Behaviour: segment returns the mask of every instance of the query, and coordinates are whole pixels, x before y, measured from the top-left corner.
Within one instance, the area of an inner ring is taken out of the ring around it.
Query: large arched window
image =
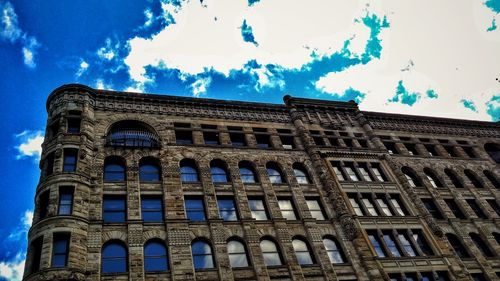
[[[464,188],[464,187],[461,180],[456,173],[452,170],[447,168],[447,169],[444,170],[445,173],[451,181],[455,188]]]
[[[110,156],[105,159],[104,164],[104,181],[125,181],[126,177],[126,166],[125,161],[123,158],[116,156]]]
[[[182,159],[179,164],[180,166],[181,180],[183,183],[192,182],[199,182],[199,175],[197,167],[195,161],[191,159]]]
[[[214,268],[214,261],[211,246],[206,242],[202,240],[194,240],[191,245],[192,255],[194,267],[196,270],[203,269],[207,269]]]
[[[340,263],[345,263],[346,261],[345,257],[337,241],[332,237],[325,237],[324,239],[323,237],[323,242],[331,263],[337,264]]]
[[[424,168],[424,172],[427,178],[431,185],[435,188],[439,188],[443,187],[442,183],[441,182],[437,176],[434,171],[429,168]]]
[[[127,272],[128,268],[128,264],[127,249],[125,245],[122,241],[114,240],[110,241],[103,245],[102,249],[101,258],[102,273],[122,273]]]
[[[484,148],[485,150],[494,161],[498,164],[500,164],[500,145],[495,143],[488,143],[484,145]]]
[[[210,163],[210,170],[211,174],[212,182],[217,183],[225,183],[229,182],[229,178],[225,163],[223,161],[219,160],[215,159],[217,160],[212,160]]]
[[[292,166],[296,179],[299,184],[309,184],[311,181],[306,169],[305,168],[301,163],[294,163]]]
[[[299,264],[302,265],[306,265],[315,264],[314,259],[308,244],[303,239],[299,238],[294,238],[292,241],[293,248]]]
[[[139,147],[160,148],[160,139],[159,137],[150,126],[142,122],[136,121],[127,120],[118,122],[112,125],[107,135],[106,144],[111,146],[132,147]]]
[[[243,161],[238,164],[239,168],[240,177],[243,183],[256,183],[257,181],[256,173],[255,172],[253,166],[250,162],[244,161]]]
[[[484,188],[483,184],[473,171],[472,171],[468,169],[464,171],[464,173],[469,180],[473,185],[476,188]]]
[[[144,157],[146,158],[142,158],[139,162],[139,178],[141,182],[156,182],[161,180],[161,170],[159,162],[157,159],[150,157]]]
[[[486,177],[496,189],[500,189],[500,183],[493,173],[492,172],[488,170],[484,170],[483,173]]]
[[[271,266],[282,265],[282,259],[276,243],[269,239],[264,239],[260,241],[260,246],[266,266]]]
[[[477,247],[485,257],[494,257],[495,255],[491,250],[485,241],[476,233],[469,233],[471,239]]]
[[[278,184],[285,183],[284,178],[282,172],[277,163],[273,162],[268,162],[270,163],[267,163],[266,167],[270,182],[273,184]]]
[[[414,171],[410,168],[405,166],[406,167],[402,167],[401,171],[402,171],[406,178],[406,179],[411,187],[421,187],[422,185],[421,181]]]
[[[144,270],[147,272],[165,271],[168,270],[168,259],[167,250],[163,242],[158,240],[149,240],[144,246]]]
[[[229,257],[230,262],[230,266],[234,268],[241,267],[245,267],[249,266],[247,252],[244,244],[237,240],[233,239],[228,241],[227,245],[227,249]]]
[[[452,247],[457,256],[461,258],[469,258],[470,256],[468,252],[461,242],[459,238],[456,235],[449,233],[446,234],[447,239]]]

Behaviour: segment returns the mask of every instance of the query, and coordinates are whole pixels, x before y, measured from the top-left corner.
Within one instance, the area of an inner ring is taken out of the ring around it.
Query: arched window
[[[161,170],[160,166],[159,161],[151,157],[144,157],[146,158],[142,158],[139,162],[139,178],[141,182],[155,182],[160,181],[161,177]]]
[[[442,183],[436,175],[434,171],[429,168],[424,168],[424,172],[427,178],[431,184],[434,188],[439,188],[443,187]]]
[[[476,188],[484,188],[483,184],[482,183],[479,179],[474,172],[468,169],[464,171],[464,173],[469,180],[474,186]]]
[[[213,258],[211,246],[206,242],[202,240],[194,240],[191,245],[193,262],[195,270],[202,269],[207,269],[214,268],[214,260]]]
[[[246,161],[243,161],[239,163],[239,169],[240,177],[243,183],[255,183],[257,182],[257,178],[254,170],[252,164]]]
[[[332,237],[324,237],[323,242],[331,263],[337,264],[340,263],[345,263],[346,261],[345,257],[339,245],[336,240]]]
[[[485,241],[476,233],[469,233],[470,236],[472,241],[473,241],[476,246],[481,252],[485,257],[494,257],[495,255],[491,250]]]
[[[500,145],[495,143],[488,143],[484,145],[484,148],[485,150],[494,161],[498,164],[500,164]]]
[[[104,181],[125,181],[126,177],[126,167],[124,159],[120,157],[116,156],[110,156],[105,159],[104,164]]]
[[[488,170],[484,170],[483,173],[486,177],[496,189],[500,189],[500,183],[493,173],[492,172]]]
[[[163,242],[155,240],[152,240],[147,242],[144,246],[144,270],[147,272],[164,271],[168,270],[168,259],[167,250]]]
[[[260,246],[266,266],[271,266],[282,265],[282,261],[281,256],[278,250],[276,243],[271,240],[267,239],[263,239],[260,243]]]
[[[229,182],[229,179],[225,164],[223,161],[219,160],[212,160],[210,163],[210,170],[211,174],[212,182],[217,183],[225,183]]]
[[[112,125],[107,135],[106,140],[106,144],[111,146],[130,147],[140,147],[160,148],[160,139],[159,137],[150,126],[138,121],[127,120],[118,122]]]
[[[127,272],[128,268],[128,263],[127,250],[125,245],[123,242],[114,240],[107,243],[103,245],[101,256],[102,273],[122,273]]]
[[[456,235],[449,233],[447,233],[446,236],[453,249],[457,256],[458,256],[461,258],[469,258],[470,256],[468,252],[459,239]]]
[[[273,162],[268,162],[270,163],[267,163],[266,167],[270,182],[273,184],[278,184],[285,183],[283,175],[281,171],[281,170],[277,164]]]
[[[303,166],[302,164],[298,163],[294,163],[292,167],[296,178],[298,183],[301,184],[308,184],[310,183],[310,179],[308,175],[307,171]]]
[[[296,238],[292,240],[292,242],[293,248],[299,264],[302,265],[306,265],[313,264],[315,263],[309,247],[307,243],[303,240],[299,238]]]
[[[421,187],[422,185],[422,184],[419,178],[414,171],[410,168],[405,166],[401,169],[406,178],[408,182],[411,187]]]
[[[230,262],[230,266],[234,268],[239,267],[245,267],[249,266],[247,253],[246,250],[245,246],[242,242],[235,240],[230,240],[227,244],[227,249],[229,257]]]
[[[183,183],[192,182],[199,182],[199,175],[197,167],[195,162],[191,159],[182,159],[179,164],[180,166],[181,180]]]
[[[447,168],[447,169],[444,170],[445,173],[451,181],[455,187],[456,188],[464,188],[464,187],[461,180],[456,173],[452,170]]]

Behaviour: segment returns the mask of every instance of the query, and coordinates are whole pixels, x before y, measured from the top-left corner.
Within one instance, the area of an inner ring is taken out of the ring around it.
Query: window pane
[[[269,240],[262,240],[260,244],[261,250],[263,254],[264,261],[267,266],[281,265],[281,259],[276,246],[275,243]]]
[[[384,234],[383,237],[387,247],[391,253],[394,257],[401,257],[401,254],[397,246],[393,240],[391,235],[387,234]]]
[[[375,236],[376,235],[369,235],[369,239],[371,243],[375,250],[378,257],[384,257],[386,256],[384,251],[381,245],[378,240]]]
[[[105,198],[103,202],[103,218],[104,222],[124,222],[126,219],[126,212],[125,199],[117,198]]]
[[[162,198],[142,198],[141,202],[142,212],[142,219],[147,222],[154,222],[163,221],[163,217]]]
[[[142,164],[140,167],[140,173],[139,178],[140,176],[140,181],[147,181],[145,182],[152,181],[160,181],[160,170],[158,166],[150,164]]]
[[[366,208],[368,212],[371,216],[377,216],[379,215],[375,207],[371,202],[371,200],[367,198],[363,198],[362,201]]]
[[[59,203],[59,215],[70,215],[72,212],[73,195],[73,191],[71,190],[65,190],[60,192]]]
[[[145,271],[149,272],[154,271],[163,271],[168,270],[168,266],[167,253],[165,246],[158,242],[148,242],[144,248],[144,265]]]
[[[238,220],[235,204],[233,199],[218,199],[218,202],[219,214],[222,219],[226,221],[234,221]]]
[[[227,247],[228,247],[228,251],[230,262],[231,267],[244,267],[248,266],[248,262],[246,252],[244,247],[242,243],[237,241],[229,241]]]
[[[186,214],[188,219],[194,221],[199,221],[206,220],[205,216],[205,212],[203,200],[201,199],[186,199],[185,202]]]
[[[319,202],[316,200],[306,200],[306,202],[310,211],[312,217],[318,220],[325,220],[325,218],[323,214],[323,211],[321,207]]]
[[[255,176],[252,170],[242,167],[244,168],[240,168],[240,173],[241,179],[243,183],[255,183],[256,181]]]
[[[294,173],[298,183],[301,184],[309,184],[309,181],[307,176],[305,172],[299,169],[295,168],[294,171]]]
[[[296,239],[292,241],[292,242],[295,253],[299,264],[302,265],[313,264],[313,261],[310,253],[306,243],[303,241]]]
[[[291,201],[292,200],[285,199],[281,199],[283,200],[278,200],[279,207],[281,211],[283,218],[287,219],[288,220],[295,220],[297,219],[295,213],[293,205]]]
[[[398,238],[406,253],[410,256],[416,256],[416,253],[407,237],[406,236],[402,234],[398,234]]]
[[[221,167],[214,166],[216,167],[211,167],[211,174],[212,182],[219,183],[223,183],[228,182],[228,178],[225,170]]]
[[[102,268],[102,273],[112,273],[127,272],[127,255],[125,247],[117,243],[112,243],[104,246],[102,253],[102,262],[101,260]]]
[[[263,200],[259,199],[252,199],[248,201],[251,212],[253,218],[257,220],[268,220],[267,214]]]
[[[193,167],[189,166],[183,166],[180,168],[181,174],[181,181],[184,182],[199,182],[197,170]]]
[[[201,241],[199,241],[192,244],[192,249],[193,261],[195,269],[200,269],[213,268],[214,266],[213,259],[210,246],[206,243]]]

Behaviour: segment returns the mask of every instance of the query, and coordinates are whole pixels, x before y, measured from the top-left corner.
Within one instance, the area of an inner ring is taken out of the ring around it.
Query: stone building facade
[[[433,280],[498,280],[500,273],[500,123],[494,123],[360,111],[355,102],[341,102],[285,97],[282,105],[189,98],[98,90],[72,83],[55,89],[47,99],[48,121],[40,164],[41,176],[36,192],[34,221],[30,231],[24,280]]]

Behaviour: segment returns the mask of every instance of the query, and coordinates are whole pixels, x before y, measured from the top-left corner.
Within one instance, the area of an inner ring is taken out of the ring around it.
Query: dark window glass
[[[436,218],[437,219],[443,219],[443,217],[440,211],[432,199],[421,199],[426,209],[428,210],[432,217]]]
[[[410,144],[406,143],[404,144],[407,150],[410,155],[419,155],[418,150],[417,152],[416,148],[414,144]]]
[[[54,152],[53,152],[49,154],[48,154],[44,161],[44,171],[46,176],[49,176],[53,174],[54,170]]]
[[[159,222],[163,221],[163,215],[162,198],[160,197],[143,197],[141,201],[141,205],[142,217],[143,221],[148,222]]]
[[[203,132],[204,142],[207,145],[218,145],[220,144],[219,139],[219,134],[215,132]]]
[[[500,183],[497,179],[494,174],[487,170],[483,171],[483,173],[486,177],[496,189],[500,189]]]
[[[81,119],[79,118],[68,118],[67,121],[67,133],[74,134],[76,134],[80,132]]]
[[[188,219],[192,221],[202,221],[206,220],[205,213],[204,203],[202,198],[186,198],[185,201],[186,214]]]
[[[464,188],[464,187],[461,181],[455,173],[450,169],[445,169],[444,171],[445,173],[449,178],[455,187],[456,188]]]
[[[372,233],[368,235],[371,243],[374,248],[376,253],[378,257],[386,257],[386,255],[385,251],[380,242],[377,234],[375,230],[374,232],[370,232]]]
[[[184,183],[191,182],[199,182],[199,178],[198,171],[195,164],[193,160],[187,159],[185,159],[180,162],[181,181]]]
[[[240,164],[240,166],[239,170],[241,179],[243,183],[255,183],[257,182],[255,174],[253,170],[250,165],[244,164]]]
[[[282,261],[280,253],[279,253],[277,245],[272,241],[267,239],[263,239],[260,243],[260,247],[263,255],[264,261],[266,266],[273,266],[282,265]]]
[[[434,146],[432,145],[425,145],[425,147],[427,150],[429,154],[429,156],[438,156],[438,154]]]
[[[339,245],[338,245],[337,241],[327,238],[323,238],[323,242],[331,263],[337,264],[346,262],[346,260]]]
[[[282,144],[282,147],[285,149],[293,149],[295,148],[294,139],[292,136],[283,136],[281,135],[279,136]]]
[[[416,176],[415,172],[411,169],[405,166],[401,169],[408,182],[408,184],[412,187],[421,187],[422,185],[422,184],[418,176]]]
[[[313,264],[315,263],[312,255],[306,242],[299,239],[294,239],[293,238],[292,243],[297,260],[300,266],[301,265],[306,265]]]
[[[458,256],[461,258],[469,258],[470,256],[469,254],[461,242],[458,237],[450,233],[449,232],[446,236],[449,242],[457,256]]]
[[[483,184],[482,183],[477,177],[471,170],[465,170],[464,173],[470,181],[474,186],[476,188],[484,188]]]
[[[382,237],[384,241],[392,256],[397,257],[401,257],[401,252],[397,245],[396,244],[392,235],[392,233],[386,232],[384,232]]]
[[[491,143],[486,143],[484,146],[485,151],[486,151],[491,158],[498,164],[500,163],[500,146],[499,144]]]
[[[118,157],[109,157],[105,159],[104,168],[104,181],[124,181],[126,178],[126,172],[125,174],[126,168],[125,161],[122,159]]]
[[[232,145],[235,146],[239,147],[246,146],[245,135],[242,133],[230,133],[230,137]]]
[[[482,253],[485,257],[495,257],[495,254],[491,251],[489,247],[479,235],[475,233],[470,233],[469,235],[476,246]]]
[[[462,219],[466,219],[465,215],[464,214],[461,210],[456,202],[452,199],[447,199],[443,200],[445,201],[449,208],[455,216],[457,218]]]
[[[352,139],[344,138],[343,140],[346,146],[349,147],[353,147],[353,143]]]
[[[31,263],[30,273],[38,272],[40,268],[41,257],[42,251],[43,241],[43,237],[38,238],[32,242],[31,247],[32,256]]]
[[[49,201],[49,191],[46,191],[40,195],[39,198],[39,205],[38,203],[39,209],[39,218],[40,220],[45,218],[47,217]]]
[[[72,211],[73,199],[73,195],[74,191],[73,187],[61,187],[59,191],[59,207],[58,214],[61,215],[71,215]]]
[[[439,188],[443,187],[443,186],[441,182],[434,172],[430,169],[425,167],[424,172],[427,178],[431,185],[435,188]]]
[[[161,169],[158,163],[155,159],[147,158],[143,159],[141,159],[139,166],[139,178],[141,182],[155,182],[160,181],[161,175]]]
[[[252,217],[253,218],[257,220],[269,220],[268,216],[263,199],[257,198],[253,198],[255,199],[249,199],[248,202]]]
[[[230,198],[218,198],[218,200],[217,200],[220,218],[226,221],[234,221],[238,220],[238,217],[236,208],[234,200]]]
[[[249,266],[246,250],[244,244],[240,242],[235,240],[230,240],[227,245],[227,249],[229,257],[231,267],[234,268],[241,267],[245,267]]]
[[[68,233],[54,233],[53,242],[52,263],[52,267],[65,267],[67,266],[69,250],[69,246],[70,236]]]
[[[476,156],[472,147],[462,147],[462,148],[469,158],[476,158]]]
[[[489,199],[491,200],[486,200],[487,202],[491,207],[497,214],[498,215],[500,216],[500,207],[494,199]]]
[[[165,246],[162,242],[156,241],[150,241],[145,244],[144,249],[144,270],[147,272],[165,271],[168,270],[168,259],[167,250]]]
[[[203,241],[197,241],[192,243],[191,248],[192,246],[192,254],[194,267],[196,270],[214,268],[214,262],[211,248],[209,244]]]
[[[115,123],[110,130],[107,136],[107,145],[113,146],[126,147],[147,147],[156,148],[160,146],[160,140],[157,134],[152,130],[147,125],[137,121],[126,120]]]
[[[102,259],[101,263],[102,269],[102,273],[122,273],[127,271],[127,250],[125,246],[124,246],[122,242],[112,241],[104,245],[102,251]]]
[[[270,146],[270,139],[269,135],[262,134],[258,134],[254,136],[256,137],[257,145],[260,148],[269,148]]]
[[[424,255],[433,255],[433,252],[430,247],[420,230],[413,230],[413,238],[417,245],[420,249]]]
[[[63,172],[72,172],[76,171],[77,159],[78,150],[76,149],[64,149],[64,157],[63,168]]]
[[[324,146],[325,144],[325,143],[322,137],[318,136],[314,137],[313,136],[314,143],[319,146]]]
[[[443,146],[447,152],[450,157],[458,157],[458,155],[455,151],[454,147],[452,146]]]
[[[482,210],[475,200],[471,199],[466,200],[466,201],[471,208],[477,216],[477,217],[482,219],[486,219],[488,218]]]
[[[473,281],[487,281],[487,280],[483,273],[472,273],[471,276]]]
[[[188,130],[175,130],[176,142],[176,144],[180,144],[183,145],[187,144],[191,144],[193,143],[192,136],[192,132]]]
[[[106,198],[106,196],[103,201],[103,221],[106,223],[118,223],[125,222],[126,218],[126,202],[124,198],[110,197]]]
[[[399,153],[394,143],[392,142],[383,142],[383,143],[387,150],[389,154],[399,154]]]
[[[212,182],[217,183],[225,183],[229,182],[229,180],[226,169],[223,164],[218,162],[213,161],[210,165],[210,170],[211,174]]]

